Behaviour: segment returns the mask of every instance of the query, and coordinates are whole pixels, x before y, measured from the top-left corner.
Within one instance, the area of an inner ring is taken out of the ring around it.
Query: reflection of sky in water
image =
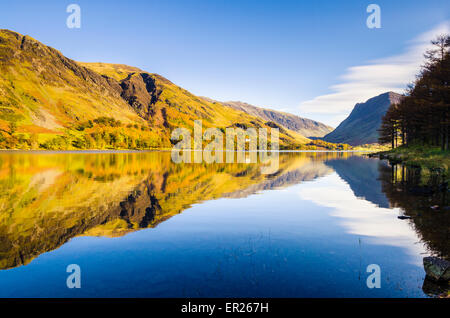
[[[139,230],[120,237],[76,237],[55,250],[39,255],[27,265],[0,271],[0,296],[19,297],[273,297],[423,297],[422,286],[424,272],[421,264],[424,250],[408,221],[396,219],[400,210],[381,208],[366,200],[357,198],[348,184],[340,178],[329,166],[319,161],[298,161],[295,166],[274,178],[253,184],[228,194],[223,198],[194,204],[182,212],[160,223],[154,228]],[[66,287],[66,267],[70,264],[79,264],[82,271],[82,289],[72,291]],[[382,272],[382,289],[368,289],[366,285],[366,266],[374,263],[380,265]],[[375,186],[363,187],[364,169],[352,169],[351,161],[339,164],[339,171],[354,172],[360,182],[352,185],[365,193]],[[38,183],[48,187],[59,174],[49,169],[45,174],[34,174],[31,184]],[[362,168],[375,162],[362,159],[358,161]],[[374,189],[375,197],[383,196],[379,189]],[[95,191],[108,191],[106,182],[103,187]]]
[[[302,199],[312,201],[319,205],[325,206],[333,209],[329,215],[340,219],[339,224],[345,228],[347,232],[356,235],[361,235],[369,237],[369,242],[376,244],[395,246],[407,248],[410,254],[414,256],[421,255],[425,258],[426,250],[424,244],[419,240],[408,220],[401,220],[396,217],[401,214],[401,209],[397,208],[389,209],[385,208],[381,208],[370,202],[363,199],[357,199],[347,184],[335,173],[318,180],[314,184],[307,187],[303,187],[299,193]],[[418,265],[422,265],[422,257],[414,257],[410,260]]]

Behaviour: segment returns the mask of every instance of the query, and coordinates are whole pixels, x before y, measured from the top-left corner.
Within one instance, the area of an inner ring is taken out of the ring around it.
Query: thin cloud
[[[413,228],[408,221],[399,220],[397,216],[401,214],[402,210],[398,208],[389,209],[377,207],[376,205],[364,199],[357,198],[347,183],[342,180],[335,172],[315,181],[313,185],[301,189],[299,194],[302,199],[311,201],[321,206],[325,206],[331,208],[330,215],[340,220],[340,225],[345,229],[347,233],[364,237],[366,241],[372,244],[377,244],[405,248],[411,256],[415,256],[410,260],[417,265],[422,263],[422,258],[417,256],[424,255],[428,253],[425,245],[419,239]],[[326,196],[322,195],[326,192]]]
[[[405,53],[372,61],[365,65],[349,67],[344,75],[339,78],[344,82],[330,87],[332,93],[319,96],[311,100],[305,101],[300,104],[300,111],[303,113],[330,115],[334,123],[339,123],[338,119],[347,116],[357,102],[363,102],[372,97],[388,91],[392,91],[400,93],[404,92],[407,84],[413,81],[420,68],[424,61],[423,54],[430,46],[430,40],[441,34],[449,33],[450,27],[450,23],[446,22],[431,30],[426,32],[409,42]]]

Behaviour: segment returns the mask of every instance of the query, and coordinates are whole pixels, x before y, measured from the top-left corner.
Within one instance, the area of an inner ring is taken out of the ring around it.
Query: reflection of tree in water
[[[411,217],[411,223],[414,227],[418,235],[426,244],[431,254],[450,260],[450,246],[449,242],[450,222],[448,202],[448,191],[445,185],[443,176],[437,171],[428,176],[424,176],[418,168],[411,168],[398,164],[393,165],[379,165],[380,179],[382,183],[382,190],[388,198],[392,206],[401,208],[404,212],[405,216]]]

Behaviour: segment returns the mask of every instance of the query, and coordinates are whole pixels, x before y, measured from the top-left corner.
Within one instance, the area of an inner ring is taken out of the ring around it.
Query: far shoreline
[[[16,154],[20,153],[39,154],[71,154],[75,153],[84,154],[97,154],[120,153],[133,153],[156,152],[171,152],[172,149],[163,149],[141,149],[143,150],[126,149],[117,150],[111,149],[101,149],[67,150],[51,150],[39,149],[33,150],[11,149],[0,149],[0,154],[5,153],[12,153]],[[253,152],[268,152],[291,153],[316,153],[318,152],[325,153],[372,153],[377,151],[365,150],[257,150],[255,151],[243,151],[248,153]],[[198,151],[200,150],[188,149],[183,149],[183,151]],[[227,152],[226,150],[221,152]]]

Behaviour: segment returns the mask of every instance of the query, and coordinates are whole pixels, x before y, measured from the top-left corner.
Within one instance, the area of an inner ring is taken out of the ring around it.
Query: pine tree
[[[426,61],[413,85],[409,86],[406,96],[398,105],[391,105],[383,119],[380,129],[380,142],[385,143],[390,142],[393,148],[399,145],[398,141],[401,140],[403,144],[409,145],[413,143],[416,144],[440,146],[442,150],[449,150],[450,116],[450,90],[449,86],[450,76],[450,58],[449,54],[450,42],[450,36],[446,35],[441,35],[437,39],[432,41],[433,47],[424,54]]]

